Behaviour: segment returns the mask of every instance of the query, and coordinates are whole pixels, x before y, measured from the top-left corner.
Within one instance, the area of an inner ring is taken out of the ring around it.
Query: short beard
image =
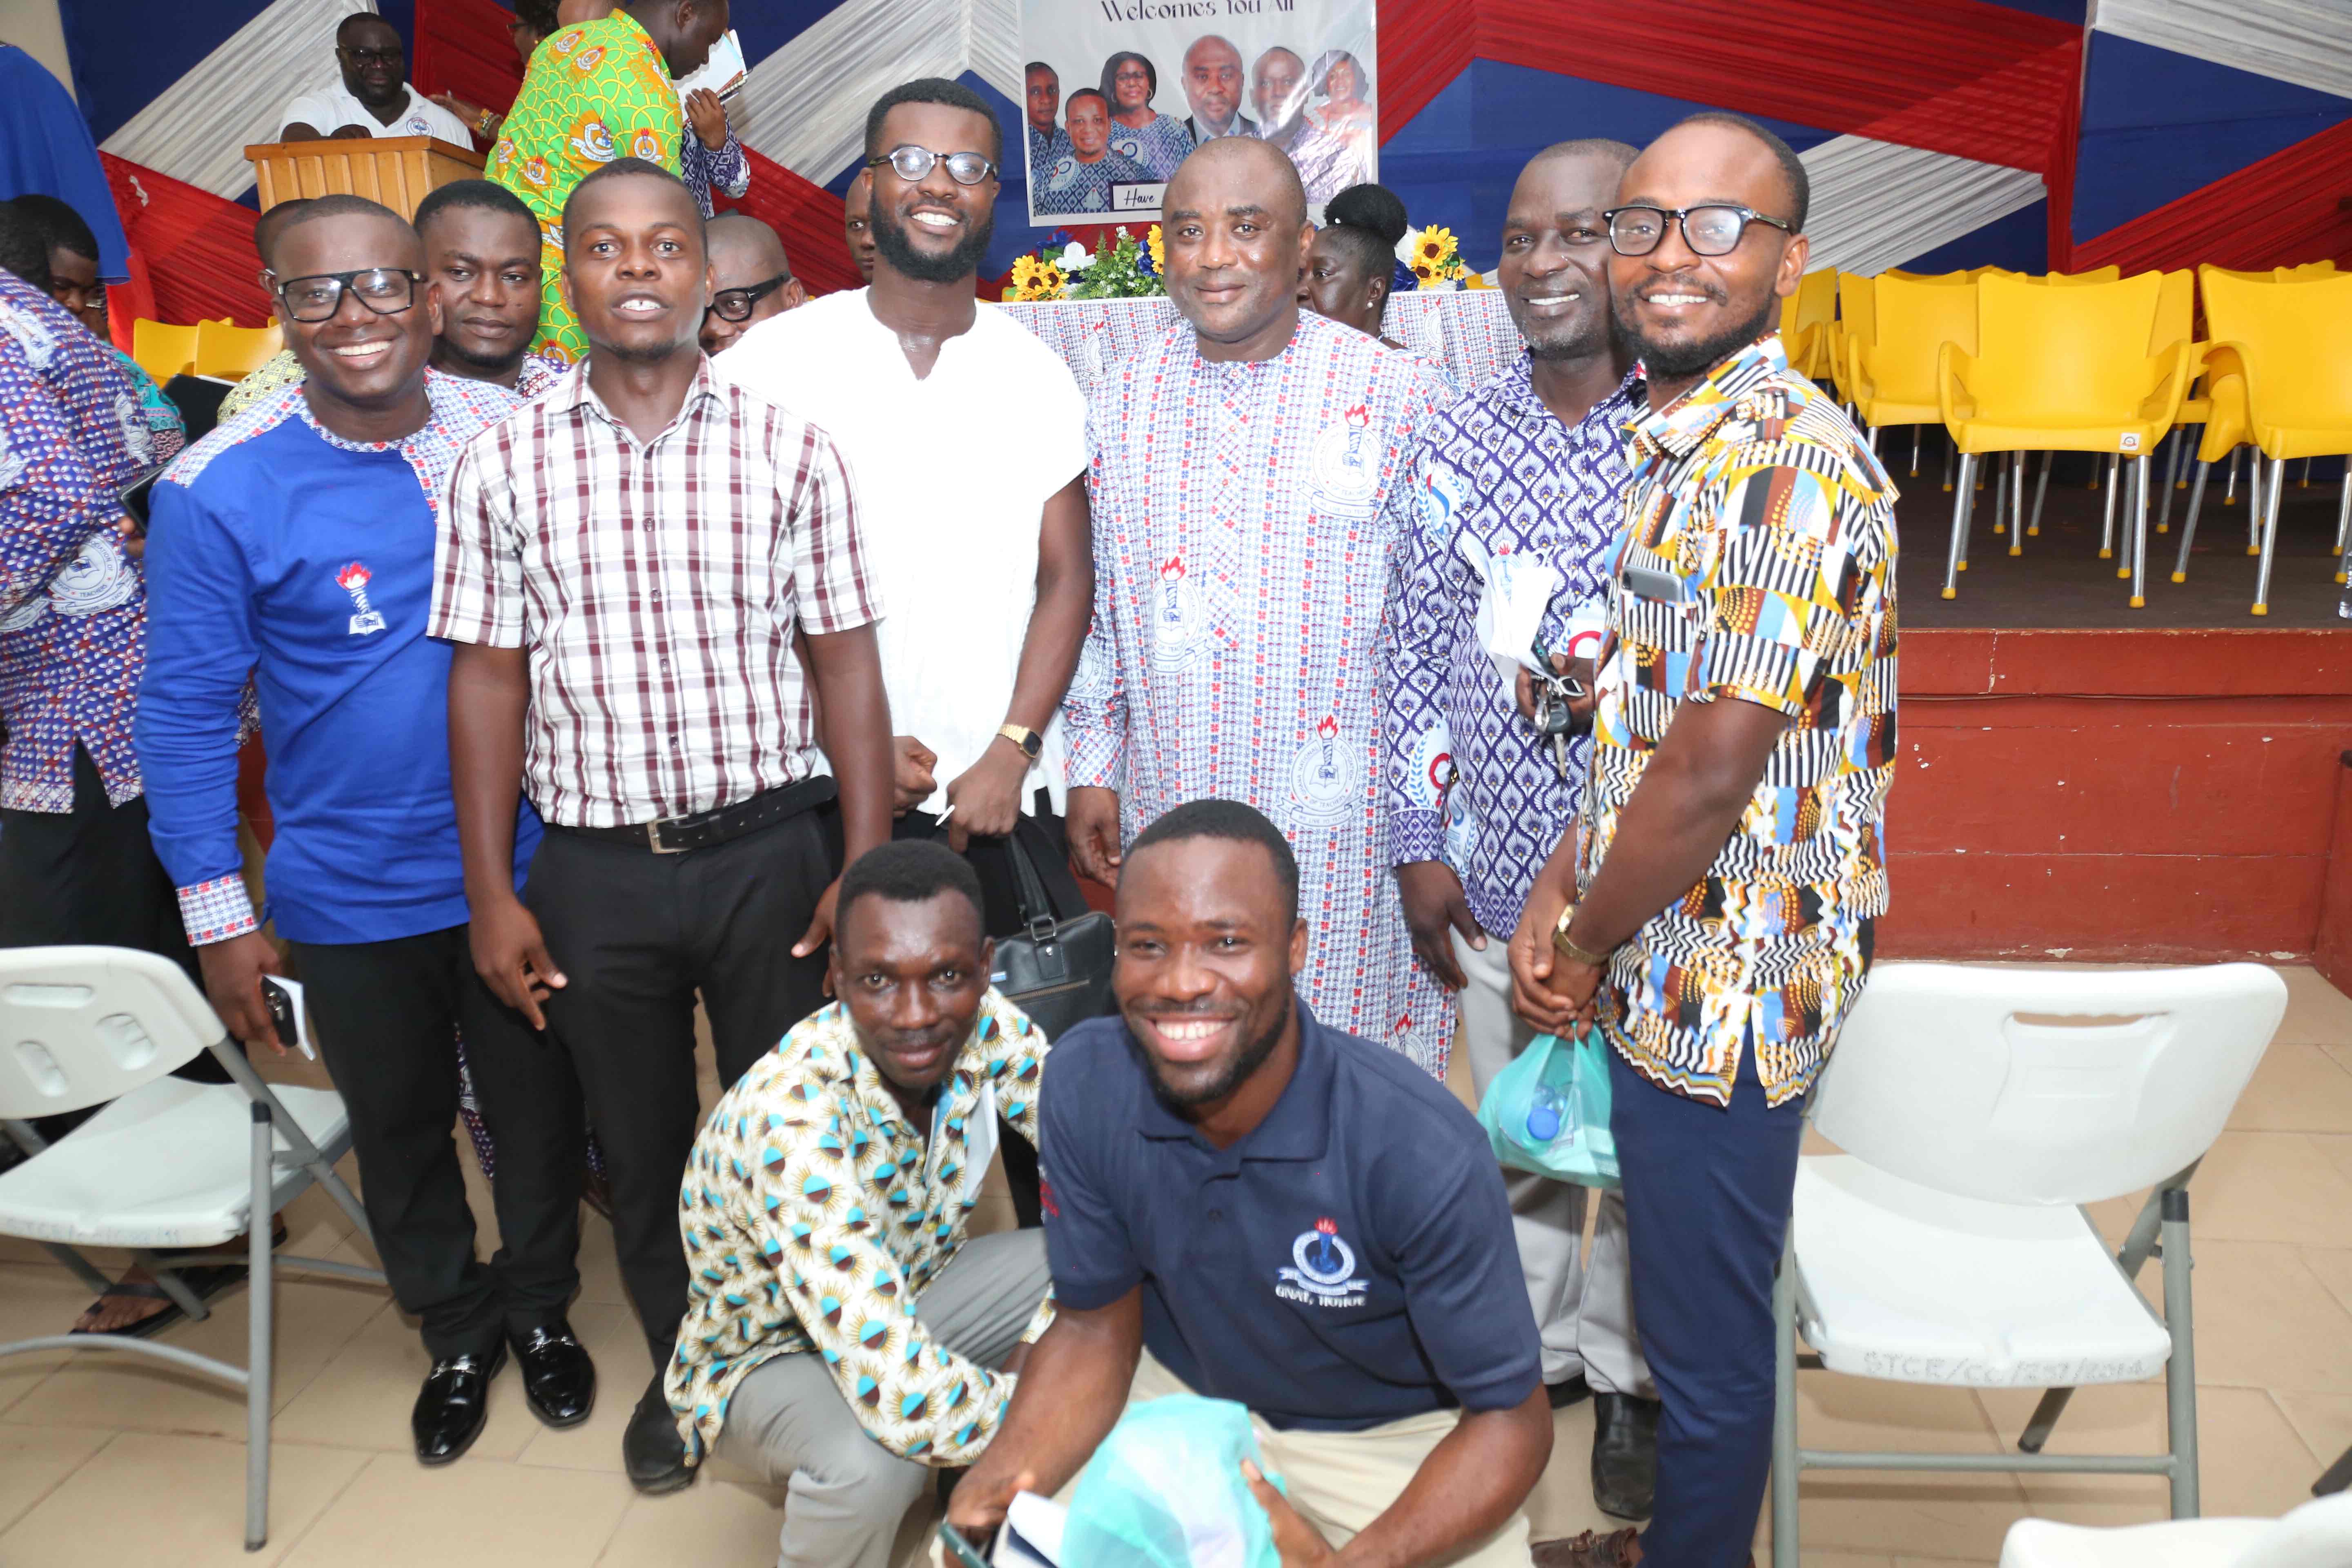
[[[1759,339],[1780,312],[1780,301],[1777,296],[1768,295],[1747,322],[1685,345],[1656,344],[1644,338],[1633,316],[1633,295],[1617,295],[1613,305],[1617,324],[1634,357],[1640,362],[1647,377],[1675,379],[1705,374]]]
[[[502,381],[517,371],[529,352],[527,345],[511,354],[494,358],[486,358],[466,352],[452,340],[444,338],[437,342],[438,353],[450,368],[446,372],[469,379],[487,381]]]
[[[1531,358],[1539,361],[1577,361],[1594,357],[1607,351],[1612,340],[1612,320],[1609,312],[1600,312],[1591,324],[1573,336],[1563,341],[1539,343],[1522,335]]]
[[[1200,1089],[1180,1092],[1161,1079],[1157,1061],[1139,1041],[1135,1047],[1142,1053],[1147,1077],[1155,1098],[1171,1112],[1187,1121],[1200,1108],[1228,1097],[1265,1062],[1276,1048],[1297,1005],[1295,993],[1286,999],[1283,1010],[1262,1037],[1249,1042],[1214,1079]]]
[[[618,362],[631,363],[659,363],[688,350],[699,353],[700,350],[698,338],[664,345],[646,347],[604,342],[591,339],[592,349]]]
[[[950,283],[975,276],[992,237],[993,208],[983,207],[963,240],[945,255],[929,256],[916,250],[907,231],[898,217],[876,202],[869,216],[870,231],[881,259],[900,274],[919,282]]]

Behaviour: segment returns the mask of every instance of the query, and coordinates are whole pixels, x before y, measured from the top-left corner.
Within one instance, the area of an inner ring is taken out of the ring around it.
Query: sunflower
[[[1063,298],[1066,285],[1065,276],[1058,268],[1034,256],[1024,256],[1016,258],[1012,269],[1012,289],[1010,297],[1021,301],[1035,301]]]
[[[1442,226],[1433,226],[1422,230],[1414,247],[1414,258],[1417,263],[1425,263],[1433,268],[1441,268],[1456,254],[1457,243],[1451,231]]]
[[[1148,242],[1151,263],[1151,270],[1156,275],[1164,275],[1165,267],[1163,239],[1161,226],[1156,224],[1148,232]]]
[[[1412,270],[1421,285],[1425,287],[1437,279],[1439,275],[1436,267],[1417,259],[1412,264]]]

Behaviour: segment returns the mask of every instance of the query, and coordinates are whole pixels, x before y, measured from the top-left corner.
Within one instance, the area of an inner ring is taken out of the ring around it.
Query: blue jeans
[[[1662,1405],[1654,1518],[1642,1538],[1644,1568],[1738,1568],[1748,1562],[1769,1476],[1774,1403],[1773,1286],[1790,1218],[1802,1128],[1803,1100],[1768,1110],[1750,1048],[1744,1048],[1728,1109],[1661,1089],[1611,1051],[1613,1130],[1623,1183],[1635,1318]]]

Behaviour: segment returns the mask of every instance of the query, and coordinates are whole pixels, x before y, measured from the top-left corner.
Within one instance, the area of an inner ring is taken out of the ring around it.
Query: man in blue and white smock
[[[1108,100],[1090,88],[1071,95],[1065,113],[1068,144],[1042,174],[1033,174],[1032,211],[1038,214],[1108,213],[1114,209],[1114,185],[1150,183],[1149,172],[1129,158],[1109,148]]]
[[[1606,228],[1601,218],[1634,150],[1618,142],[1565,142],[1537,154],[1517,180],[1502,232],[1499,283],[1527,351],[1437,420],[1418,462],[1421,523],[1400,546],[1398,594],[1388,625],[1390,843],[1408,924],[1423,961],[1458,994],[1464,1050],[1479,1096],[1536,1036],[1513,1012],[1507,948],[1537,874],[1582,805],[1591,742],[1577,735],[1559,747],[1537,732],[1515,702],[1517,670],[1535,642],[1550,655],[1591,658],[1596,651],[1609,561],[1630,479],[1622,434],[1639,411],[1644,385],[1611,334]],[[1623,1198],[1601,1193],[1590,1273],[1581,1260],[1587,1189],[1525,1172],[1507,1172],[1519,1255],[1543,1345],[1544,1377],[1556,1406],[1595,1395],[1594,1499],[1607,1512],[1643,1518],[1654,1479],[1655,1394],[1633,1331]],[[1593,647],[1570,640],[1580,624]]]
[[[1265,142],[1228,137],[1195,152],[1169,187],[1163,230],[1171,297],[1185,319],[1097,384],[1090,401],[1096,602],[1093,624],[1064,706],[1069,756],[1069,836],[1083,871],[1115,881],[1121,845],[1171,806],[1204,796],[1244,800],[1281,826],[1301,864],[1301,911],[1313,938],[1300,992],[1320,1020],[1400,1050],[1442,1077],[1454,1026],[1449,994],[1414,957],[1388,861],[1380,626],[1396,541],[1414,525],[1409,458],[1446,397],[1441,375],[1413,357],[1298,308],[1294,291],[1306,240],[1303,191],[1287,159]]]

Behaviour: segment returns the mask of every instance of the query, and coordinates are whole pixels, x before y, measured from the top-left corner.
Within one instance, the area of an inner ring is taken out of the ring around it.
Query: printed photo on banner
[[[1238,135],[1270,141],[1286,151],[1298,169],[1314,215],[1340,189],[1377,178],[1375,0],[1022,0],[1027,188],[1032,225],[1159,220],[1165,184],[1190,151],[1214,137]]]

